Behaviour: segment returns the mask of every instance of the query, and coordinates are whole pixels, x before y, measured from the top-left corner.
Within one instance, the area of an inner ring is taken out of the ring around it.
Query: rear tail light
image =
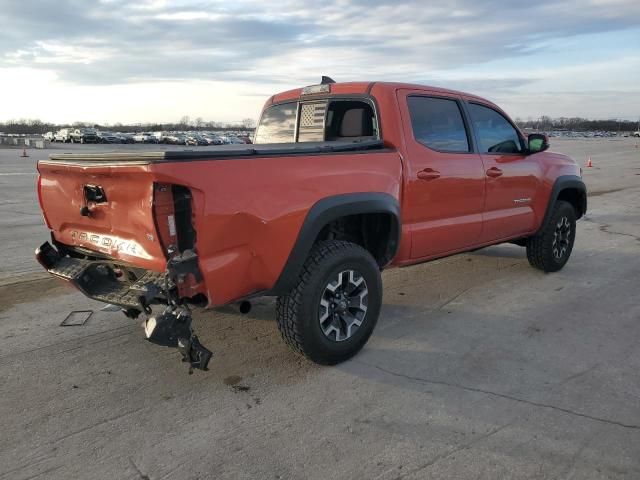
[[[175,226],[175,221],[172,190],[170,184],[154,184],[154,189],[153,212],[158,238],[163,248],[166,257],[170,258],[173,254],[177,252],[177,234]]]
[[[174,212],[175,228],[177,231],[178,249],[181,253],[187,250],[193,250],[195,243],[195,231],[192,220],[192,195],[188,188],[178,185],[173,185],[172,190],[174,206]]]
[[[188,249],[193,249],[195,241],[195,232],[192,225],[191,214],[191,194],[188,188],[177,185],[155,183],[154,188],[154,194],[153,211],[157,234],[167,258],[170,258]]]

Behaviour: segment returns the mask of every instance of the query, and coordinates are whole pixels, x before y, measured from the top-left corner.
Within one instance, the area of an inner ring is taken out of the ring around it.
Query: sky
[[[374,0],[305,1],[115,0],[0,0],[0,121],[30,117],[63,124],[78,121],[102,123],[172,122],[184,116],[229,122],[258,117],[263,104],[273,93],[319,82],[321,75],[329,75],[337,81],[399,81],[446,87],[478,94],[498,103],[514,118],[536,118],[541,115],[637,120],[640,115],[640,0],[578,0],[558,1],[468,0],[389,2]]]

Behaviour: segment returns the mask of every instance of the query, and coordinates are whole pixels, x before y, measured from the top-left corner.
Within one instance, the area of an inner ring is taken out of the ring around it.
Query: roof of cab
[[[432,93],[439,93],[445,95],[451,95],[462,96],[468,98],[473,98],[487,102],[492,103],[485,99],[476,95],[460,91],[438,87],[408,83],[392,82],[381,82],[374,81],[370,82],[344,82],[331,84],[331,95],[348,94],[365,94],[371,91],[375,85],[375,89],[382,88],[394,90],[405,89],[415,89],[428,91]],[[273,95],[268,103],[277,103],[289,100],[294,100],[300,98],[302,93],[302,88],[297,88]],[[305,98],[313,98],[315,95],[305,95]]]

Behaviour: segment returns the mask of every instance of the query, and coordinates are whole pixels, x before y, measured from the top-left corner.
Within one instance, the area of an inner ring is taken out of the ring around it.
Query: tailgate
[[[162,272],[166,267],[166,258],[162,242],[158,237],[155,216],[158,212],[172,215],[173,207],[169,189],[169,198],[159,192],[161,186],[155,185],[148,166],[142,162],[135,164],[109,165],[53,162],[41,161],[39,165],[38,193],[45,220],[52,231],[55,240],[65,245],[101,253],[128,264]],[[175,225],[172,232],[175,237]],[[154,210],[154,195],[156,199]]]

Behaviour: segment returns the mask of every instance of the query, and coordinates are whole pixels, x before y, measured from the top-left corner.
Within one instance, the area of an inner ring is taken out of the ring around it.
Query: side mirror
[[[529,154],[539,153],[548,149],[549,145],[548,137],[546,135],[537,133],[533,133],[528,136],[528,150]]]

